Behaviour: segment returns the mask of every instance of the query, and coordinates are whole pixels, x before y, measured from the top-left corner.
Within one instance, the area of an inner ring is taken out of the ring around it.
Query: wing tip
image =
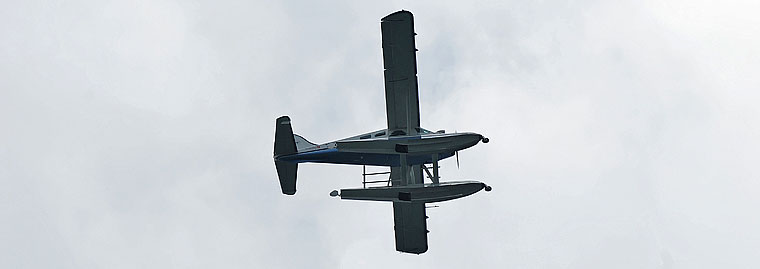
[[[427,246],[424,246],[424,248],[405,249],[401,249],[397,248],[397,251],[404,253],[415,254],[419,255],[424,253],[428,250]]]
[[[413,14],[409,11],[405,10],[401,10],[390,14],[382,18],[381,21],[398,20],[403,20],[409,18],[413,18]]]

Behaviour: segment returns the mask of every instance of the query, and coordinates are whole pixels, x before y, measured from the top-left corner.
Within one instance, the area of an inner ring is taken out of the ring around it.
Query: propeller
[[[460,166],[459,157],[458,151],[455,151],[456,159],[457,168],[459,171]]]
[[[457,167],[458,171],[460,167],[459,156],[458,151],[459,150],[455,151],[456,159]],[[457,130],[455,129],[454,133],[457,133]]]

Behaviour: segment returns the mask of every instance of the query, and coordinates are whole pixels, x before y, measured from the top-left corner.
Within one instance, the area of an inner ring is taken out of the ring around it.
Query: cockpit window
[[[367,139],[371,138],[371,135],[363,135],[365,136],[361,136],[360,139]]]
[[[377,133],[374,135],[376,137],[383,136],[387,133],[383,132],[385,131]]]
[[[391,136],[399,136],[406,135],[406,133],[402,130],[397,130],[393,131],[390,135]]]

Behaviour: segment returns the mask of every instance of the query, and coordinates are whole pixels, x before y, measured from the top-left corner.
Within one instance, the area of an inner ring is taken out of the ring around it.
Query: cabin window
[[[383,132],[378,132],[380,133],[376,133],[374,136],[376,137],[383,136],[387,133]]]
[[[397,130],[393,131],[390,135],[391,136],[399,136],[406,135],[406,133],[402,130]]]
[[[363,135],[365,136],[361,136],[360,139],[367,139],[371,138],[371,135]]]

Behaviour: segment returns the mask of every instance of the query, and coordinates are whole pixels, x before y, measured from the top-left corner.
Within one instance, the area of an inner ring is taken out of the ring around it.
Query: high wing
[[[428,248],[427,239],[426,217],[425,208],[425,203],[413,203],[393,202],[394,218],[394,226],[396,242],[396,250],[407,253],[420,254],[426,252]]]
[[[417,77],[415,37],[413,22],[413,14],[403,10],[388,15],[381,20],[382,42],[386,103],[388,128],[390,132],[401,130],[408,134],[412,134],[420,126],[420,122]]]
[[[408,253],[419,254],[426,252],[428,248],[427,239],[426,214],[425,203],[419,203],[393,202],[394,225],[396,248],[399,251]],[[404,179],[401,172],[401,167],[391,167],[391,173],[390,177],[391,181],[394,186],[403,185],[407,185],[400,182]],[[416,183],[417,179],[422,184],[422,171],[419,165],[410,166],[412,177]]]
[[[419,105],[417,81],[415,37],[412,12],[402,10],[389,15],[381,19],[382,43],[386,100],[386,107],[388,130],[392,134],[400,130],[412,135],[420,125]],[[427,251],[427,236],[425,203],[415,203],[393,202],[394,216],[394,226],[396,241],[396,250],[403,252],[419,254]],[[391,167],[391,181],[394,186],[401,186],[409,184],[423,184],[423,179],[420,165],[406,166],[404,161],[401,167]],[[408,173],[404,176],[404,172]]]

